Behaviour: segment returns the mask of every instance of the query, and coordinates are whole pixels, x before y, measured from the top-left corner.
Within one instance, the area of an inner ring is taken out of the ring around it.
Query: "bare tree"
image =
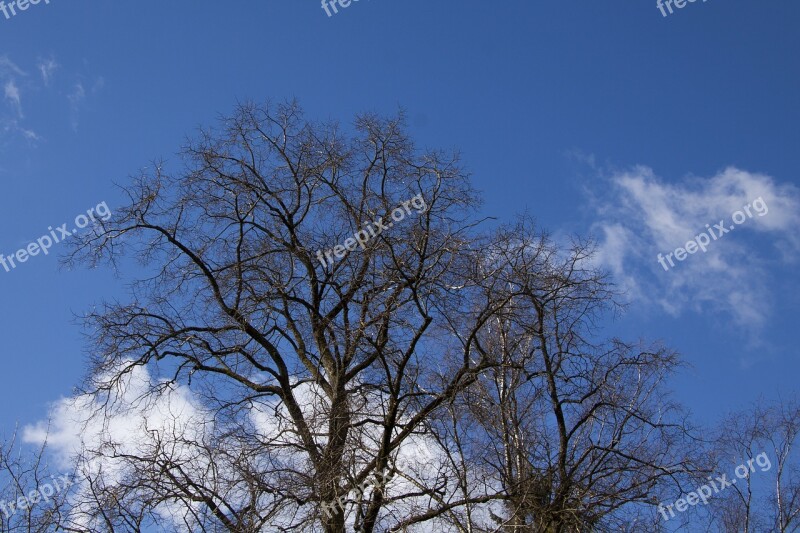
[[[97,329],[96,355],[87,392],[106,401],[104,417],[113,414],[115,391],[136,368],[145,366],[158,377],[141,401],[154,401],[177,384],[189,387],[202,399],[209,429],[179,446],[164,446],[163,427],[134,453],[122,452],[119,442],[92,443],[83,460],[95,479],[84,506],[84,528],[136,530],[145,515],[164,524],[164,509],[191,502],[192,514],[179,517],[189,529],[242,531],[311,529],[320,523],[326,532],[344,532],[347,519],[364,532],[387,528],[400,519],[385,511],[388,499],[397,508],[403,501],[436,500],[429,490],[387,495],[385,485],[369,480],[392,473],[403,444],[426,433],[427,420],[492,364],[476,347],[477,335],[508,302],[507,292],[493,292],[476,266],[483,252],[470,230],[476,199],[454,157],[437,152],[417,153],[404,131],[402,120],[362,116],[355,123],[356,136],[348,139],[337,126],[304,123],[297,105],[244,106],[215,133],[206,132],[184,150],[185,168],[174,177],[160,165],[126,189],[131,203],[80,245],[89,258],[117,260],[126,245],[138,246],[142,263],[152,267],[152,276],[134,285],[132,303],[110,304],[88,318]],[[100,457],[123,462],[134,486],[147,482],[146,491],[126,489],[96,466]],[[363,498],[350,496],[359,485],[365,489]],[[446,373],[438,372],[444,360],[450,365]],[[111,501],[114,513],[101,512]]]
[[[243,105],[215,131],[204,131],[182,152],[183,168],[158,163],[125,189],[130,203],[77,242],[74,259],[120,264],[131,247],[149,274],[132,285],[129,303],[110,302],[87,317],[95,349],[85,389],[67,408],[81,426],[82,452],[77,462],[82,483],[61,526],[71,531],[142,531],[153,525],[162,530],[218,532],[299,531],[582,531],[621,524],[631,506],[649,507],[673,483],[678,489],[692,467],[688,424],[663,393],[662,383],[678,360],[668,349],[594,340],[594,325],[612,295],[604,278],[589,266],[590,247],[582,244],[560,251],[526,222],[496,231],[482,230],[474,215],[478,201],[455,155],[415,149],[400,118],[358,117],[349,136],[339,125],[305,122],[297,105]]]
[[[800,530],[800,460],[796,446],[800,432],[800,407],[795,400],[781,401],[771,403],[760,402],[749,409],[731,414],[720,424],[714,446],[718,468],[721,470],[766,457],[744,477],[738,478],[736,483],[719,494],[710,504],[711,524],[717,531],[734,532],[776,531],[782,533]]]
[[[15,433],[10,439],[0,443],[0,532],[15,532],[38,533],[57,531],[63,513],[67,508],[66,503],[72,484],[72,476],[55,472],[51,469],[46,456],[46,443],[34,451],[17,443],[17,434]]]
[[[462,432],[461,449],[470,433],[471,460],[485,471],[492,471],[506,503],[505,513],[493,516],[500,530],[542,532],[625,530],[630,523],[653,532],[660,521],[653,508],[662,499],[678,492],[703,471],[697,459],[698,443],[684,412],[667,395],[663,383],[679,364],[676,354],[662,347],[642,347],[617,340],[597,342],[597,321],[614,308],[611,286],[601,273],[591,267],[591,244],[578,242],[570,249],[559,249],[524,220],[500,233],[494,240],[487,267],[502,265],[505,284],[515,295],[510,306],[492,319],[491,327],[480,331],[478,344],[497,364],[482,374],[476,385],[460,394],[457,424],[473,429]]]

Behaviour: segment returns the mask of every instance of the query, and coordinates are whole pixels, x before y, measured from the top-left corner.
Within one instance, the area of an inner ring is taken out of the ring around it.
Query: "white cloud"
[[[81,82],[79,82],[74,85],[72,92],[68,96],[70,103],[74,105],[78,105],[85,98],[86,92]]]
[[[213,426],[212,416],[203,409],[194,394],[186,387],[176,385],[167,388],[163,394],[151,394],[156,385],[146,368],[137,366],[106,395],[84,394],[60,400],[53,405],[49,414],[49,421],[27,426],[23,429],[23,441],[40,445],[46,441],[59,463],[59,467],[68,471],[72,469],[71,459],[84,450],[99,451],[98,446],[107,451],[113,448],[115,453],[90,454],[82,463],[80,471],[101,478],[107,483],[116,484],[131,474],[130,464],[121,458],[126,455],[145,455],[159,446],[167,446],[162,451],[193,469],[192,474],[201,476],[209,464],[190,442],[202,443]],[[88,527],[92,521],[90,509],[78,506],[70,519],[82,527]],[[165,518],[171,518],[175,510],[171,504],[165,504],[157,510]],[[84,478],[78,480],[78,492],[89,490]],[[98,380],[106,383],[110,374]]]
[[[3,96],[11,110],[10,112],[0,115],[0,132],[7,134],[20,134],[27,140],[32,142],[40,139],[32,130],[23,128],[19,124],[19,119],[23,118],[22,106],[21,102],[22,98],[21,92],[17,83],[17,78],[23,78],[27,74],[4,54],[0,58],[0,83],[3,88]]]
[[[9,59],[7,55],[2,55],[0,58],[0,77],[7,77],[13,75],[22,76],[26,76],[25,72]]]
[[[54,72],[58,67],[58,65],[54,59],[50,58],[46,60],[40,60],[37,66],[40,72],[43,81],[45,86],[49,86],[50,81]]]
[[[34,141],[38,141],[42,139],[32,130],[22,128],[21,132],[26,139],[29,140]]]
[[[96,77],[91,90],[92,94],[95,94],[103,89],[105,85],[105,81],[104,77],[100,76]]]
[[[86,95],[86,92],[82,83],[78,82],[74,86],[72,91],[67,96],[70,104],[71,116],[71,121],[73,130],[77,131],[79,122],[80,106]]]
[[[46,424],[42,422],[24,428],[23,437],[26,442],[41,444],[45,438],[62,459],[67,459],[81,450],[84,443],[96,444],[107,439],[122,443],[132,449],[138,446],[137,440],[146,440],[150,437],[141,430],[145,427],[171,431],[178,427],[195,433],[200,424],[193,429],[192,423],[204,418],[190,391],[183,386],[175,386],[164,394],[147,398],[147,392],[155,386],[146,368],[136,366],[106,398],[85,394],[59,400],[53,404],[50,413],[51,422]],[[106,411],[107,416],[92,416],[105,406],[105,399],[111,407]]]
[[[6,100],[10,101],[12,106],[20,117],[23,116],[21,104],[21,95],[19,89],[16,84],[14,80],[10,80],[5,83],[4,88],[4,93]]]
[[[800,192],[794,185],[777,183],[772,177],[731,167],[707,179],[691,177],[676,183],[667,183],[657,177],[649,167],[637,167],[611,176],[611,189],[598,203],[599,220],[593,228],[600,241],[597,261],[612,272],[631,298],[657,304],[671,314],[678,315],[690,309],[700,312],[719,311],[727,313],[738,325],[757,329],[770,315],[769,268],[772,260],[796,260],[800,245],[796,231],[800,224]],[[657,255],[671,253],[722,220],[730,227],[732,214],[762,197],[769,211],[761,217],[755,208],[751,208],[752,218],[748,218],[729,233],[710,243],[706,253],[698,251],[681,262],[673,259],[675,266],[666,271],[658,262]],[[771,251],[764,243],[774,245]]]
[[[74,79],[78,80],[67,88],[63,87],[63,77],[56,77],[55,74],[61,67],[53,57],[39,59],[34,67],[39,76],[30,76],[6,55],[0,55],[0,87],[8,109],[0,108],[0,132],[20,136],[27,141],[36,141],[41,139],[32,127],[22,127],[21,119],[25,119],[22,103],[23,95],[27,98],[31,95],[39,97],[44,93],[40,88],[60,85],[57,91],[48,91],[44,94],[50,96],[66,94],[71,126],[76,132],[79,124],[81,109],[88,97],[102,91],[105,85],[105,80],[102,76],[73,73]],[[26,107],[39,107],[38,102],[26,99]]]
[[[181,464],[183,471],[204,485],[212,486],[230,502],[244,504],[249,499],[248,484],[242,482],[238,450],[243,446],[258,446],[247,451],[254,465],[262,461],[274,467],[280,466],[282,476],[293,469],[305,470],[308,458],[301,452],[296,432],[291,430],[285,406],[276,402],[253,402],[246,414],[252,424],[245,425],[254,431],[253,440],[241,440],[231,426],[234,422],[218,416],[204,406],[198,395],[187,386],[171,384],[160,395],[152,392],[157,385],[165,386],[167,382],[155,380],[147,368],[136,366],[110,393],[98,395],[83,394],[57,401],[51,408],[48,421],[25,427],[22,434],[25,442],[41,445],[46,441],[58,460],[60,469],[72,471],[71,459],[83,450],[99,450],[101,454],[89,454],[79,470],[83,474],[90,472],[94,478],[101,474],[104,482],[112,486],[137,474],[121,456],[148,456],[155,450]],[[405,474],[393,477],[386,486],[387,493],[391,496],[422,484],[441,486],[441,474],[449,468],[449,462],[435,441],[429,437],[414,435],[398,451],[397,464]],[[295,387],[296,398],[320,444],[325,444],[327,407],[317,386],[305,383]],[[380,443],[380,428],[366,424],[352,428],[353,438],[362,438],[364,447],[356,447],[348,459],[362,465]],[[289,505],[273,516],[265,526],[265,530],[289,528],[314,509]],[[172,521],[178,531],[198,530],[185,525],[186,507],[175,501],[164,501],[154,510],[162,517]],[[369,417],[385,402],[377,392],[354,404],[354,415]],[[412,508],[423,508],[431,503],[421,496],[397,503],[392,512],[382,519],[408,515]],[[92,529],[91,507],[79,505],[70,518],[77,528]],[[476,471],[470,474],[475,491],[483,490],[490,481],[484,472]],[[454,477],[446,488],[454,498],[461,489]],[[89,488],[84,478],[78,478],[75,486],[78,496]],[[488,515],[488,507],[495,507],[495,514],[503,512],[501,508],[489,505],[474,509],[476,513]],[[107,384],[113,371],[93,381]],[[354,519],[352,512],[347,519],[351,527]],[[252,455],[257,448],[264,457]],[[120,362],[118,370],[130,362]]]
[[[33,142],[41,140],[41,137],[33,130],[22,127],[17,119],[10,119],[0,118],[0,132],[7,134],[20,134],[25,140]]]

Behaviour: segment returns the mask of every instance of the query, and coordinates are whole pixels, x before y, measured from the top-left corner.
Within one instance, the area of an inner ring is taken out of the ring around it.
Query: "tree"
[[[0,442],[0,532],[44,533],[56,530],[62,514],[67,507],[66,503],[73,481],[71,475],[59,475],[52,471],[47,461],[45,444],[35,450],[29,450],[18,445],[16,432],[8,441]]]
[[[336,125],[304,124],[296,104],[276,107],[242,106],[217,135],[207,132],[184,150],[186,168],[175,178],[158,166],[129,189],[130,205],[83,243],[82,252],[115,260],[127,240],[140,238],[142,262],[158,266],[152,277],[135,285],[133,303],[109,305],[89,318],[98,330],[97,354],[91,374],[102,377],[91,390],[111,394],[137,366],[146,365],[170,381],[145,392],[148,398],[163,394],[167,383],[193,383],[218,421],[223,421],[206,435],[214,444],[188,443],[188,448],[224,454],[236,449],[235,471],[191,474],[172,455],[163,456],[162,433],[148,443],[145,455],[115,454],[116,443],[105,443],[85,455],[87,459],[110,455],[127,462],[138,478],[161,479],[163,486],[150,485],[147,499],[137,490],[138,517],[164,502],[197,501],[205,508],[187,521],[194,527],[252,531],[255,524],[288,529],[321,521],[326,532],[345,531],[345,514],[354,515],[358,526],[369,532],[384,520],[384,488],[373,484],[364,500],[329,506],[373,475],[386,472],[399,449],[412,437],[423,432],[429,415],[475,379],[489,363],[474,354],[475,335],[507,302],[500,296],[477,302],[470,295],[481,287],[472,266],[479,253],[468,235],[476,199],[455,159],[436,152],[417,154],[399,119],[385,120],[369,115],[357,118],[355,138],[347,140]],[[443,356],[458,353],[459,363],[442,382],[432,370]],[[253,426],[253,413],[269,414],[270,431],[261,435]],[[104,500],[120,500],[105,483],[95,483]]]
[[[182,151],[183,167],[173,172],[160,162],[125,189],[130,203],[77,242],[74,259],[118,264],[131,246],[149,275],[132,285],[130,303],[111,302],[86,317],[96,340],[85,392],[63,408],[82,420],[83,447],[76,464],[84,481],[62,526],[73,531],[139,531],[153,524],[164,530],[255,532],[260,531],[495,531],[504,526],[540,531],[569,531],[609,523],[627,504],[647,502],[668,479],[679,480],[690,464],[681,450],[686,424],[671,420],[672,405],[658,413],[654,396],[676,356],[664,349],[640,350],[617,341],[597,346],[588,338],[589,319],[610,294],[598,273],[586,268],[589,248],[578,245],[559,261],[559,251],[526,224],[499,231],[483,230],[473,214],[479,202],[454,154],[416,150],[401,119],[360,115],[350,137],[338,125],[304,122],[298,105],[243,105],[215,131],[204,131]]]
[[[800,430],[800,407],[795,400],[769,403],[760,402],[748,409],[732,413],[723,420],[717,431],[714,448],[718,469],[724,471],[734,466],[757,460],[756,467],[713,500],[710,506],[711,525],[721,532],[733,532],[776,531],[782,533],[796,531],[800,528],[800,462],[796,446]]]
[[[559,249],[543,235],[536,235],[530,222],[524,219],[500,232],[493,241],[486,269],[505,268],[502,277],[509,293],[514,293],[513,302],[479,334],[479,344],[496,364],[482,373],[476,384],[459,394],[459,407],[454,410],[453,426],[461,426],[458,449],[470,448],[470,455],[477,468],[491,472],[505,497],[506,511],[495,519],[505,532],[617,531],[634,522],[654,530],[662,518],[655,513],[655,504],[686,487],[704,470],[698,459],[698,442],[683,410],[667,396],[663,382],[681,364],[676,354],[663,347],[630,345],[616,338],[606,342],[597,340],[597,323],[614,305],[612,286],[591,264],[591,243],[577,242],[569,249]]]

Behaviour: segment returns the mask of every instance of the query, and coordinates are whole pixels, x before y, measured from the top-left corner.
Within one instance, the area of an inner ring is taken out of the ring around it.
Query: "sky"
[[[795,393],[800,360],[794,337],[800,301],[798,277],[800,210],[800,61],[800,3],[788,1],[707,0],[662,16],[654,1],[602,2],[593,1],[361,0],[329,17],[314,0],[112,2],[49,0],[0,21],[0,251],[6,258],[67,222],[71,232],[76,216],[105,204],[111,213],[125,201],[117,187],[157,159],[173,162],[185,139],[234,109],[237,102],[298,99],[309,119],[349,122],[359,112],[397,113],[402,108],[419,148],[458,149],[484,202],[480,214],[508,222],[527,212],[559,242],[576,235],[598,240],[597,264],[610,271],[627,304],[625,313],[608,322],[604,335],[664,341],[690,363],[670,383],[675,398],[689,407],[699,422],[713,424],[730,410]],[[69,247],[54,243],[47,255],[40,253],[7,271],[0,265],[0,376],[0,437],[50,417],[50,404],[70,394],[83,376],[89,343],[77,317],[107,300],[125,299],[135,267],[116,275],[106,268],[62,267],[57,257]],[[710,230],[708,246],[665,269],[657,260]],[[722,220],[726,233],[711,229]]]

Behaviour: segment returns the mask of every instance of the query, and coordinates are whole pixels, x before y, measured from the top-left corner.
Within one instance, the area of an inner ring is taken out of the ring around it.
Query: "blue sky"
[[[309,118],[348,121],[359,111],[393,113],[404,107],[412,134],[422,147],[459,148],[485,201],[484,214],[508,221],[525,210],[559,240],[571,234],[594,235],[600,241],[602,264],[613,271],[631,304],[607,332],[631,338],[663,339],[693,366],[673,381],[676,398],[689,406],[700,421],[713,422],[729,409],[748,405],[754,398],[793,394],[800,364],[793,334],[800,301],[797,281],[800,147],[800,32],[800,3],[708,0],[663,17],[653,2],[549,1],[362,0],[328,18],[317,1],[274,0],[228,3],[184,0],[104,3],[50,0],[0,22],[0,253],[8,255],[104,200],[112,209],[123,202],[116,187],[158,157],[172,162],[185,137],[232,110],[237,101],[298,98]],[[57,244],[49,256],[38,255],[9,273],[0,268],[0,357],[3,362],[0,435],[47,417],[47,404],[69,394],[81,377],[87,343],[73,317],[105,299],[123,298],[134,267],[115,277],[109,270],[58,269]],[[755,218],[666,273],[656,262],[656,252],[669,252],[760,194],[771,212]]]

